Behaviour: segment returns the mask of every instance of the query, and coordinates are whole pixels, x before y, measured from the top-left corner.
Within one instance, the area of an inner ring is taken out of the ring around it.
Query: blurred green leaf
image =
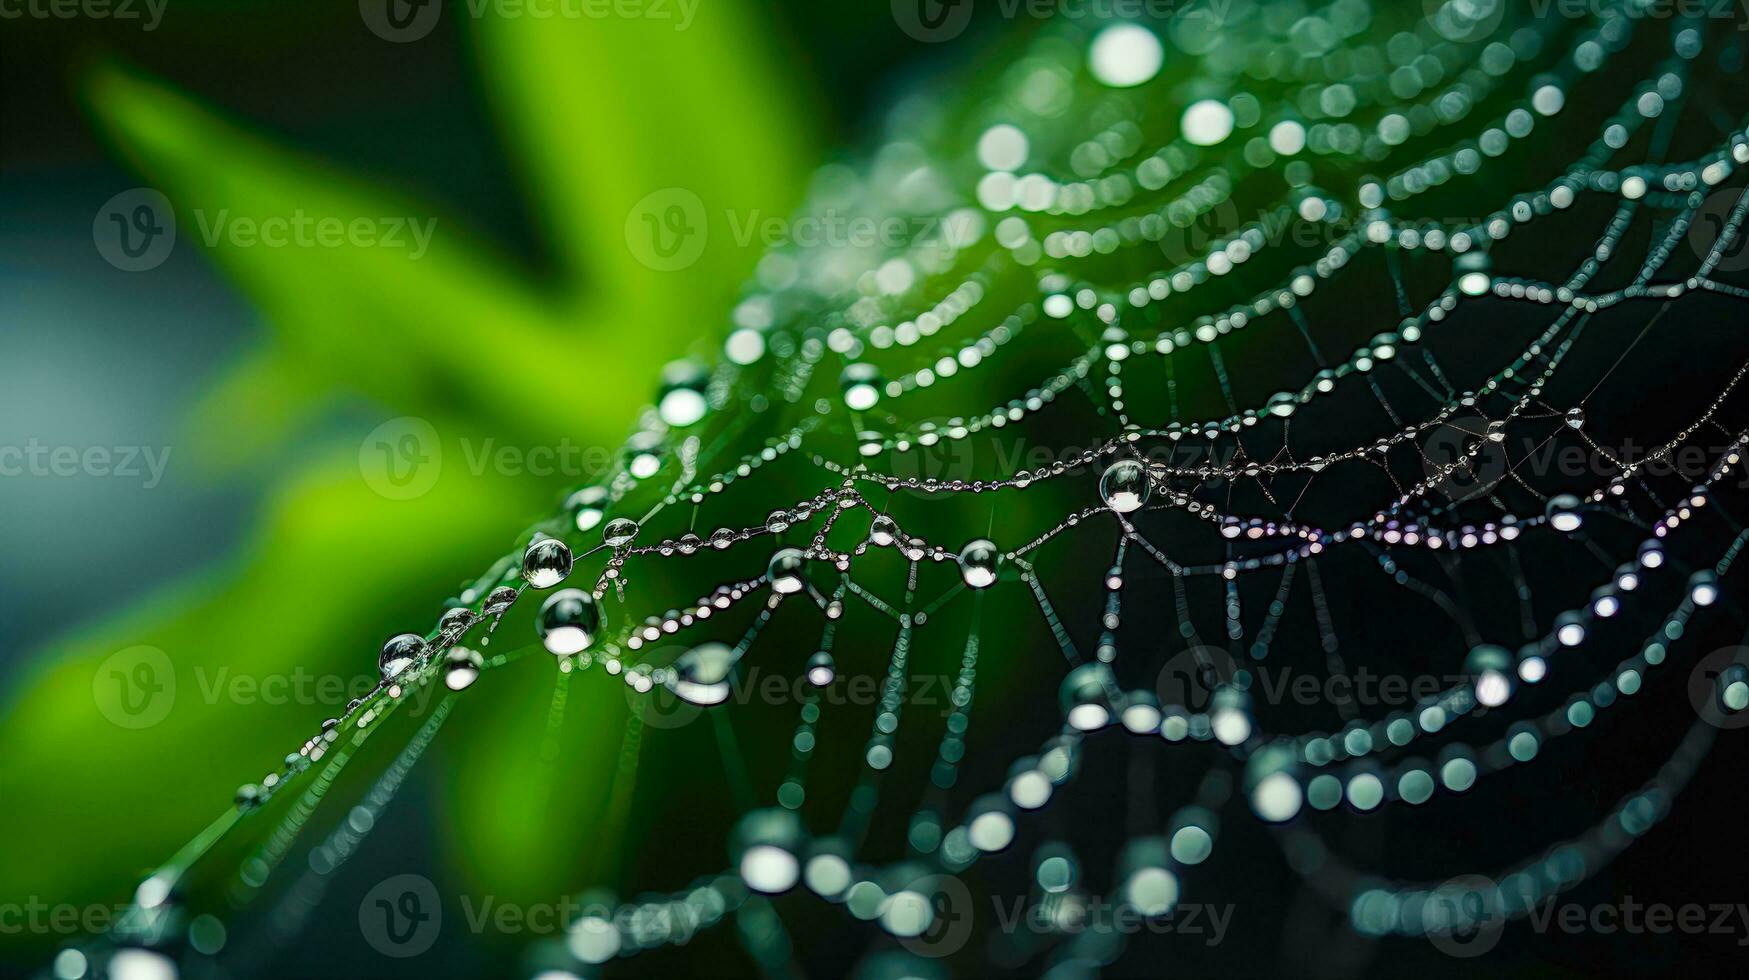
[[[790,80],[774,75],[765,25],[742,8],[710,6],[684,32],[654,21],[485,20],[478,26],[482,68],[528,180],[529,206],[557,252],[566,278],[543,294],[456,219],[276,145],[141,72],[105,65],[86,80],[89,106],[115,147],[174,202],[185,239],[209,254],[256,304],[275,337],[243,358],[205,399],[194,428],[207,461],[259,460],[348,387],[405,413],[443,421],[445,434],[492,433],[530,445],[570,441],[612,446],[652,393],[656,367],[701,337],[716,337],[723,310],[761,251],[760,242],[736,241],[723,217],[732,210],[740,222],[789,214],[810,161]],[[21,850],[0,869],[0,888],[70,901],[113,899],[226,805],[234,789],[297,744],[328,709],[305,704],[249,705],[209,694],[220,675],[368,674],[379,636],[427,618],[458,576],[479,570],[550,497],[552,485],[448,467],[432,492],[406,503],[375,496],[360,475],[353,446],[342,446],[286,482],[239,559],[55,646],[14,686],[0,734],[35,747],[0,772],[0,797],[29,803],[0,809],[0,828],[13,840],[80,840],[80,848]],[[501,683],[527,695],[483,700],[485,726],[453,750],[451,822],[465,870],[511,892],[548,897],[577,884],[576,870],[552,866],[554,848],[611,848],[619,835],[608,812],[623,742],[625,701],[612,685],[575,685],[559,761],[527,751],[545,732],[551,675],[512,668]],[[367,247],[238,247],[213,232],[219,220],[305,217],[436,220],[427,252]],[[166,651],[179,684],[174,705],[163,722],[141,730],[118,727],[97,706],[105,658],[142,643]],[[667,187],[685,188],[706,204],[712,240],[694,265],[666,272],[643,263],[626,234],[640,200]],[[30,791],[53,780],[52,798]],[[116,806],[131,814],[117,832]]]

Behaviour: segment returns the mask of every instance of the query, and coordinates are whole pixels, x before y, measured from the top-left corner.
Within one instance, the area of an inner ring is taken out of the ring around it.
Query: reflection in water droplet
[[[543,604],[537,622],[537,631],[546,649],[558,657],[577,653],[591,645],[601,626],[601,611],[594,597],[583,590],[572,588],[553,593]]]

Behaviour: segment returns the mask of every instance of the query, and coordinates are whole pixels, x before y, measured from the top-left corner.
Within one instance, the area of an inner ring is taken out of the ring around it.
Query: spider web
[[[650,757],[689,760],[692,785],[639,787],[643,797],[711,796],[587,887],[664,888],[600,902],[528,952],[528,970],[581,972],[686,946],[724,922],[754,965],[778,975],[852,954],[871,977],[1001,969],[1137,970],[1148,944],[1121,917],[1186,925],[1184,908],[1227,891],[1221,862],[1304,888],[1362,936],[1425,936],[1454,956],[1485,952],[1505,922],[1580,884],[1664,818],[1721,729],[1744,724],[1745,658],[1700,638],[1742,633],[1727,574],[1748,536],[1730,513],[1744,480],[1742,289],[1745,162],[1738,25],[1606,2],[1576,19],[1478,2],[1381,7],[1343,0],[1324,6],[1233,3],[1217,26],[1198,7],[1146,29],[1178,59],[1138,86],[1108,84],[1150,51],[1134,25],[1052,22],[991,58],[979,98],[908,98],[863,162],[823,169],[797,226],[906,229],[903,239],[773,248],[734,311],[721,357],[676,364],[610,478],[579,491],[455,598],[439,626],[386,652],[383,685],[330,720],[145,882],[107,942],[81,947],[117,976],[201,960],[187,940],[194,879],[216,880],[245,930],[217,962],[255,969],[286,953],[448,720],[503,670],[557,662],[544,757],[562,756],[574,684],[623,685],[631,713],[617,739],[626,786]],[[1657,759],[1601,805],[1538,791],[1538,768],[1655,697],[1681,704],[1658,718]],[[417,692],[446,685],[349,812],[312,843],[331,789]],[[1436,813],[1452,821],[1524,824],[1503,846],[1455,838]],[[543,623],[545,643],[502,652],[512,614]],[[1529,820],[1490,787],[1513,782],[1538,810]],[[1389,849],[1348,832],[1390,823]],[[1029,927],[999,922],[1004,894]]]

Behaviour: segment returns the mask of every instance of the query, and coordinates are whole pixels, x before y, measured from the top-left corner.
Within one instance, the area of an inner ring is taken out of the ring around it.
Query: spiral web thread
[[[1739,82],[1731,23],[1649,17],[1638,3],[1604,3],[1580,20],[1467,3],[1387,10],[1341,0],[1290,22],[1272,5],[1233,4],[1219,32],[1197,34],[1196,7],[1149,33],[1199,55],[1186,74],[1118,88],[1106,75],[1149,55],[1102,23],[1047,24],[1005,68],[997,111],[914,98],[894,112],[895,137],[860,168],[828,167],[813,206],[926,223],[935,232],[897,247],[778,248],[762,263],[716,364],[676,368],[609,480],[581,490],[456,599],[438,628],[391,651],[382,686],[323,727],[144,883],[111,938],[112,970],[162,959],[179,880],[216,844],[281,793],[296,794],[237,872],[245,899],[290,875],[266,921],[293,937],[471,685],[523,654],[481,655],[508,609],[595,563],[594,587],[541,611],[560,671],[550,732],[564,717],[568,676],[627,686],[635,706],[625,751],[661,733],[645,710],[665,690],[717,717],[738,664],[762,656],[766,627],[783,617],[818,621],[810,682],[867,657],[885,665],[852,800],[840,814],[810,814],[809,769],[825,702],[806,696],[776,797],[754,788],[727,746],[723,761],[748,813],[729,835],[735,862],[684,887],[580,918],[542,961],[575,971],[690,938],[731,915],[753,960],[780,973],[790,942],[772,894],[802,890],[894,935],[874,959],[955,954],[944,906],[964,901],[968,869],[1033,851],[1038,900],[1055,922],[1087,914],[1061,872],[1060,844],[1026,841],[1026,821],[1069,795],[1085,761],[1133,737],[1204,771],[1190,800],[1126,839],[1111,890],[1148,915],[1170,916],[1191,868],[1218,859],[1220,809],[1270,825],[1295,871],[1366,935],[1465,936],[1573,887],[1658,822],[1749,692],[1740,659],[1705,674],[1698,721],[1648,780],[1577,837],[1541,842],[1517,864],[1440,882],[1399,881],[1354,867],[1320,836],[1311,815],[1437,807],[1497,773],[1533,765],[1550,742],[1580,738],[1667,661],[1700,658],[1681,642],[1693,619],[1730,613],[1721,583],[1748,536],[1725,508],[1749,433],[1729,426],[1749,364],[1733,368],[1677,429],[1631,460],[1592,437],[1592,394],[1634,367],[1668,312],[1704,299],[1733,312],[1749,292],[1718,277],[1735,269],[1749,138],[1715,73]],[[1470,647],[1460,681],[1389,715],[1349,715],[1337,731],[1273,727],[1248,669],[1283,649],[1343,672],[1345,593],[1380,587]],[[1026,605],[1043,617],[1037,642],[1060,649],[1062,726],[996,784],[959,788],[975,708],[985,621]],[[957,648],[946,720],[900,862],[858,856],[896,756],[916,651],[926,642]],[[347,819],[314,846],[302,872],[284,867],[343,768],[414,692],[442,682],[451,689]],[[1060,491],[1069,504],[1043,526],[991,525],[989,550],[913,535],[891,512],[965,500],[1035,497]],[[1073,411],[1103,426],[1093,446],[979,476],[953,447]],[[746,572],[662,614],[636,588],[640,569],[720,552]],[[1346,360],[1328,357],[1349,328],[1312,304],[1360,291],[1363,264],[1390,286],[1389,314]],[[1528,429],[1536,442],[1580,445],[1605,471],[1558,488],[1498,448]],[[1020,395],[972,415],[929,412],[1008,361],[1054,365]],[[1481,635],[1468,567],[1501,573],[1524,636],[1507,642]],[[1551,617],[1524,565],[1531,548],[1559,552],[1591,597]],[[1576,159],[1517,195],[1493,190],[1558,151],[1551,133],[1585,110],[1597,115]],[[705,532],[716,498],[750,485],[790,500],[763,523]],[[1295,380],[1274,395],[1253,394],[1233,345],[1260,333]],[[1066,933],[1047,963],[1112,964],[1125,940],[1099,923]],[[1492,254],[1529,240],[1541,257],[1578,256],[1546,279],[1522,275]],[[1486,369],[1462,376],[1434,348],[1483,333]],[[1152,607],[1168,621],[1165,648],[1123,630],[1129,610]],[[1070,574],[1098,579],[1096,613],[1055,600]],[[1471,219],[1430,219],[1417,204],[1457,196],[1481,203]],[[838,626],[860,606],[891,625],[891,642]],[[1208,686],[1194,705],[1147,688],[1152,675]],[[1506,309],[1532,324],[1522,345],[1485,330]],[[1065,566],[1070,545],[1111,551],[1109,568]],[[971,624],[963,638],[930,634],[941,613],[959,609]],[[1696,446],[1707,455],[1698,481],[1664,471]],[[1322,570],[1349,552],[1380,574],[1366,579]],[[1590,209],[1605,217],[1576,251],[1572,218]],[[869,565],[903,568],[896,593],[870,584]],[[1604,333],[1599,318],[1631,309],[1638,333]],[[1566,698],[1539,712],[1520,705],[1566,680]],[[1066,91],[1079,101],[1073,119],[1039,122]],[[1194,375],[1223,414],[1192,412]],[[712,626],[744,610],[748,624],[717,643]],[[1283,628],[1294,605],[1306,604],[1313,629]],[[1181,116],[1211,79],[1227,89]],[[1651,71],[1628,78],[1614,64],[1637,56]],[[1625,658],[1598,654],[1609,640],[1633,647]],[[762,484],[787,466],[785,495]],[[1670,160],[1679,136],[1702,149]],[[1623,252],[1643,227],[1640,260]]]

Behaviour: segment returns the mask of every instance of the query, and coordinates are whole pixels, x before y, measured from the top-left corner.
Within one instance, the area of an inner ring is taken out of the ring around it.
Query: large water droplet
[[[1070,726],[1081,731],[1093,731],[1103,728],[1112,721],[1113,708],[1110,695],[1112,680],[1109,666],[1102,663],[1089,663],[1077,667],[1066,676],[1060,688],[1059,696],[1066,720]]]
[[[518,591],[513,586],[500,586],[494,589],[488,595],[482,606],[482,616],[497,616],[503,614],[514,602],[518,597]]]
[[[874,407],[880,399],[882,382],[878,371],[872,364],[850,364],[840,374],[840,385],[843,398],[847,407],[854,411],[865,411]]]
[[[446,610],[441,614],[438,624],[438,631],[443,638],[449,641],[453,641],[463,635],[476,619],[475,615],[469,608],[457,606]]]
[[[968,586],[977,589],[987,588],[996,582],[1000,554],[993,542],[985,539],[975,539],[964,546],[958,557],[962,578]]]
[[[599,525],[604,516],[603,508],[609,495],[608,490],[600,486],[593,486],[579,489],[566,500],[566,508],[571,515],[578,531],[588,531]]]
[[[620,548],[630,544],[636,537],[640,529],[639,523],[629,518],[620,517],[608,522],[603,530],[603,540],[609,547]]]
[[[899,531],[896,521],[889,516],[883,514],[875,517],[870,526],[869,538],[870,542],[878,546],[885,547],[890,546],[896,541]]]
[[[601,626],[601,612],[598,604],[592,595],[580,589],[571,588],[555,592],[543,603],[537,622],[537,631],[546,649],[555,655],[562,656],[578,653],[591,645]]]
[[[429,649],[424,639],[417,634],[403,633],[392,637],[383,644],[379,657],[379,669],[384,680],[393,678],[427,655]]]
[[[448,651],[445,658],[444,683],[449,689],[458,691],[467,688],[479,677],[483,663],[483,657],[478,652],[462,647],[455,647]]]
[[[1579,498],[1571,494],[1560,494],[1551,498],[1546,505],[1545,514],[1551,526],[1555,529],[1564,533],[1570,533],[1579,529],[1584,522]]]
[[[805,576],[806,560],[800,549],[786,548],[778,551],[773,555],[768,566],[768,579],[773,590],[780,594],[791,594],[801,591],[805,585]]]
[[[542,538],[531,543],[526,550],[523,558],[522,575],[531,587],[538,589],[550,588],[562,582],[569,574],[574,563],[570,548],[562,541],[555,538]]]
[[[814,654],[807,663],[806,676],[809,682],[817,687],[825,687],[831,684],[835,678],[835,662],[830,652],[820,651]]]
[[[730,674],[738,658],[733,649],[722,643],[709,642],[689,650],[674,663],[667,686],[679,698],[693,704],[707,706],[719,704],[726,700],[731,690]]]
[[[1141,508],[1148,501],[1151,491],[1151,484],[1145,467],[1138,461],[1131,459],[1121,459],[1112,463],[1101,476],[1100,493],[1103,500],[1110,509],[1119,513],[1131,513]]]
[[[662,369],[662,388],[658,404],[658,414],[667,425],[675,427],[690,426],[704,417],[709,408],[705,393],[709,382],[709,374],[705,366],[694,360],[685,359],[671,362]]]

